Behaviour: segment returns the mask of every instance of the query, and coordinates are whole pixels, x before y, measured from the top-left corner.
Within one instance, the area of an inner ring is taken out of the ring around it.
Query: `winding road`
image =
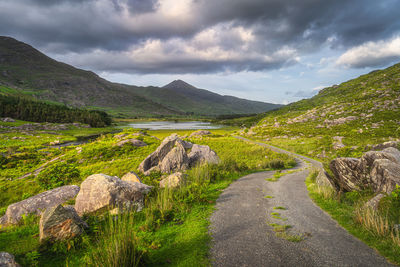
[[[243,177],[232,184],[222,193],[217,201],[216,210],[210,219],[210,232],[213,238],[211,253],[212,266],[355,266],[393,266],[375,251],[340,227],[333,219],[312,202],[308,195],[305,180],[309,172],[303,156],[299,155],[261,143],[257,143],[279,152],[290,154],[295,156],[298,163],[291,174],[284,175],[276,182],[270,182],[265,179],[272,177],[274,172],[270,171],[251,174]],[[273,227],[278,225],[290,227],[284,232],[286,239],[276,235]],[[287,238],[302,238],[299,242],[288,241]],[[239,138],[247,141],[256,143],[244,138]],[[314,165],[320,163],[316,162],[310,162]]]

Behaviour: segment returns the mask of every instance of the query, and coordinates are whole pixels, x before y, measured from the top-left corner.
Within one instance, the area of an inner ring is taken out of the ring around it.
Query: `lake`
[[[133,128],[145,129],[154,130],[188,130],[209,129],[217,129],[223,127],[220,125],[218,125],[207,122],[193,121],[178,122],[170,121],[151,121],[149,122],[145,122],[131,123],[127,125]]]

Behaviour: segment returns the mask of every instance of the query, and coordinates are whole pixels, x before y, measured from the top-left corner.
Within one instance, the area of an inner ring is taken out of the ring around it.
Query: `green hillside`
[[[326,162],[337,156],[358,156],[372,145],[386,141],[400,138],[400,63],[386,69],[375,71],[344,83],[323,89],[313,98],[299,101],[286,106],[276,111],[268,112],[264,118],[255,126],[245,130],[245,134],[291,150]]]
[[[218,95],[205,90],[201,90],[189,85],[190,91],[170,89],[172,88],[146,87],[140,87],[109,82],[90,71],[81,70],[60,62],[53,60],[32,47],[9,37],[0,37],[0,85],[15,89],[19,95],[28,93],[38,99],[54,101],[75,107],[101,108],[117,116],[183,116],[187,115],[210,116],[225,114],[248,114],[265,112],[277,107],[277,105]]]

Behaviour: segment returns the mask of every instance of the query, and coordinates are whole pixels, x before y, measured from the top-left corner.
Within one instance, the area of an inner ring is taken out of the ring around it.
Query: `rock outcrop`
[[[146,146],[148,145],[144,142],[140,140],[136,139],[126,139],[128,140],[123,140],[118,142],[116,145],[117,146],[121,147],[128,144],[136,147],[141,147]]]
[[[84,232],[84,229],[88,227],[86,223],[79,217],[75,210],[72,206],[63,207],[62,205],[58,205],[47,209],[42,214],[39,224],[39,233],[40,241],[47,240],[53,241],[70,239],[80,235]]]
[[[20,267],[20,266],[15,260],[14,256],[12,254],[5,252],[0,252],[0,267]]]
[[[400,151],[392,147],[383,149],[383,151],[370,151],[364,154],[360,159],[352,158],[337,158],[330,163],[330,168],[334,175],[331,179],[334,184],[340,189],[344,191],[363,190],[361,189],[372,188],[376,192],[381,192],[390,193],[395,188],[396,184],[400,184]]]
[[[135,172],[132,171],[127,173],[121,178],[121,180],[131,182],[142,183],[141,179],[140,178]]]
[[[196,131],[192,133],[191,133],[189,137],[194,137],[207,135],[211,135],[212,133],[210,131],[204,130],[198,130],[200,131]]]
[[[139,171],[143,172],[146,176],[152,171],[160,171],[164,173],[168,173],[185,170],[195,165],[199,162],[218,163],[219,161],[219,156],[207,146],[194,144],[181,139],[175,134],[164,139],[160,146],[143,161],[139,166]],[[190,148],[191,150],[189,154],[187,152]]]
[[[131,209],[135,208],[139,210],[142,208],[144,196],[145,194],[149,193],[152,187],[141,183],[130,182],[121,180],[117,177],[110,176],[103,174],[95,174],[88,177],[82,182],[80,191],[75,202],[75,208],[80,217],[84,214],[90,213],[104,209],[109,209],[118,207],[120,209]]]
[[[56,206],[74,198],[80,190],[78,186],[74,185],[67,185],[50,190],[16,203],[9,205],[7,209],[6,213],[0,220],[0,224],[17,224],[21,219],[23,214],[27,215],[32,214],[40,215],[41,212],[49,207]]]
[[[187,175],[182,173],[183,172],[176,172],[178,173],[174,173],[165,178],[160,181],[160,188],[166,188],[164,187],[175,188],[185,184]]]
[[[372,146],[372,150],[382,150],[386,148],[392,147],[397,148],[400,143],[399,141],[387,141],[389,142],[385,142],[381,144],[379,144]]]

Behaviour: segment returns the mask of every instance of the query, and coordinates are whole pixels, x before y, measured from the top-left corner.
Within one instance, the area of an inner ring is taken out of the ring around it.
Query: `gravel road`
[[[247,175],[232,184],[222,193],[217,201],[216,210],[210,219],[210,232],[213,238],[211,253],[212,262],[213,266],[367,266],[392,266],[382,256],[346,231],[317,206],[310,199],[304,182],[309,172],[303,158],[297,157],[298,165],[295,169],[296,172],[282,176],[276,183],[264,180],[273,176],[274,171],[264,172]],[[292,226],[286,232],[288,237],[301,237],[303,241],[293,242],[277,236],[271,224],[275,224]],[[285,210],[273,208],[284,206]],[[273,218],[273,212],[280,213]]]

